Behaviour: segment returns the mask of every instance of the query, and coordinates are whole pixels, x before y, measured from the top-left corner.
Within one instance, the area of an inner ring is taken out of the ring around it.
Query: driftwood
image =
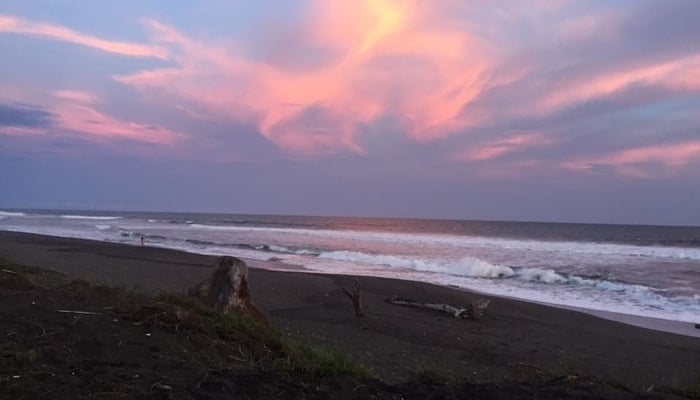
[[[218,262],[215,270],[210,278],[202,282],[190,289],[189,294],[203,301],[205,305],[223,313],[239,312],[250,315],[263,322],[267,322],[267,319],[263,313],[259,311],[252,301],[248,284],[248,267],[245,262],[235,257],[226,256],[220,258]]]
[[[345,294],[351,299],[355,312],[356,317],[360,318],[364,316],[364,309],[362,301],[361,292],[360,282],[356,278],[354,287],[351,292],[344,288],[342,289]]]
[[[56,310],[56,312],[63,313],[79,314],[86,315],[101,315],[101,313],[95,312],[86,311],[70,310]]]
[[[452,315],[456,318],[474,320],[479,320],[483,315],[484,311],[488,306],[491,300],[481,298],[468,304],[465,306],[457,306],[441,303],[427,303],[419,302],[414,300],[398,298],[395,297],[387,300],[389,303],[394,304],[408,306],[427,308],[446,312]]]

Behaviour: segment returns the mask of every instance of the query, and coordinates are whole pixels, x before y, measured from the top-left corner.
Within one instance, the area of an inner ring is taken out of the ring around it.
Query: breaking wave
[[[123,217],[113,216],[97,216],[77,215],[73,215],[67,214],[69,215],[61,215],[60,218],[69,219],[95,220],[117,220],[122,218]]]
[[[387,266],[400,268],[424,272],[432,272],[460,276],[492,278],[503,278],[513,276],[514,272],[512,268],[506,266],[496,265],[490,263],[473,257],[465,257],[460,260],[452,262],[446,261],[412,259],[391,255],[380,255],[351,251],[332,251],[330,252],[323,252],[318,255],[319,258],[340,261]]]
[[[285,228],[221,225],[215,225],[192,223],[188,228],[205,230],[239,232],[256,232],[313,237],[332,238],[389,243],[427,245],[443,245],[466,248],[505,249],[519,251],[541,251],[568,254],[573,253],[582,254],[650,258],[658,258],[700,260],[700,248],[663,246],[644,246],[629,244],[623,244],[588,242],[554,241],[467,236],[435,234],[391,233],[381,232],[334,230]]]
[[[515,279],[527,282],[557,285],[567,285],[593,289],[613,293],[627,297],[644,298],[644,303],[658,302],[666,298],[661,294],[665,291],[641,285],[560,273],[551,269],[512,267],[494,264],[474,257],[465,257],[456,261],[430,260],[406,258],[392,255],[381,255],[350,251],[332,251],[319,253],[318,258],[340,261],[392,267],[424,272],[428,272],[461,277],[502,279]]]
[[[20,212],[16,212],[0,211],[0,217],[17,217],[24,216],[27,214]]]

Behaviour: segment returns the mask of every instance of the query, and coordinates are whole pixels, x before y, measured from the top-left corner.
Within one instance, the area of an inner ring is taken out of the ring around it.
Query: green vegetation
[[[282,340],[284,352],[287,354],[287,358],[283,359],[279,365],[286,369],[316,376],[338,375],[345,374],[358,378],[370,378],[374,375],[363,366],[352,361],[344,354],[327,349],[319,347],[312,346],[302,340],[290,338]]]
[[[20,265],[1,258],[0,259],[0,285],[6,287],[10,288],[29,289],[35,286],[48,286],[57,284],[61,279],[62,275],[55,272],[45,270],[38,268]]]
[[[126,288],[101,285],[80,279],[70,281],[58,273],[20,265],[0,259],[0,269],[4,270],[5,279],[13,279],[8,289],[37,290],[53,288],[67,294],[78,302],[93,305],[92,309],[114,315],[114,319],[123,319],[135,326],[144,326],[153,331],[160,329],[177,335],[181,354],[173,354],[199,368],[254,368],[317,377],[345,375],[360,379],[372,377],[371,373],[364,367],[352,361],[346,355],[327,349],[313,346],[299,339],[284,337],[268,323],[243,314],[222,314],[207,308],[195,298],[180,295],[165,293],[154,298],[138,294]],[[40,353],[14,344],[0,347],[3,366],[19,366],[36,361]]]
[[[373,375],[364,367],[350,360],[346,355],[327,349],[313,346],[297,338],[286,338],[265,322],[259,321],[248,315],[234,314],[223,314],[207,309],[194,298],[169,294],[163,294],[156,299],[164,305],[168,313],[175,316],[180,321],[178,329],[201,333],[227,343],[243,344],[253,357],[263,364],[270,364],[274,369],[316,376],[347,375],[357,378],[368,378]]]

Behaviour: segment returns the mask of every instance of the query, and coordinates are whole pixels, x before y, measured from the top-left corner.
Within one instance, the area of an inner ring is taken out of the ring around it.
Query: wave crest
[[[74,219],[95,220],[117,220],[122,218],[123,217],[113,216],[97,216],[77,215],[73,215],[69,214],[67,215],[61,215],[60,218],[69,219]]]
[[[432,260],[413,259],[390,255],[383,255],[373,254],[351,251],[332,251],[330,252],[321,252],[317,257],[338,261],[343,261],[386,266],[408,269],[424,272],[433,272],[461,276],[491,278],[503,278],[512,276],[515,272],[510,267],[492,264],[486,261],[471,257],[465,257],[460,260],[451,262]]]
[[[0,211],[0,217],[19,217],[24,216],[27,214],[20,212],[14,212],[4,211]]]

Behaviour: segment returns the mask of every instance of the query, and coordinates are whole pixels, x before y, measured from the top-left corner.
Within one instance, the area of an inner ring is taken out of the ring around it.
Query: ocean
[[[685,322],[700,322],[700,227],[681,227],[412,219],[214,214],[22,210],[0,211],[0,230],[14,231],[139,245],[142,235],[147,245],[212,255],[228,255],[264,261],[271,269],[384,277],[427,282],[501,296],[560,306]]]

